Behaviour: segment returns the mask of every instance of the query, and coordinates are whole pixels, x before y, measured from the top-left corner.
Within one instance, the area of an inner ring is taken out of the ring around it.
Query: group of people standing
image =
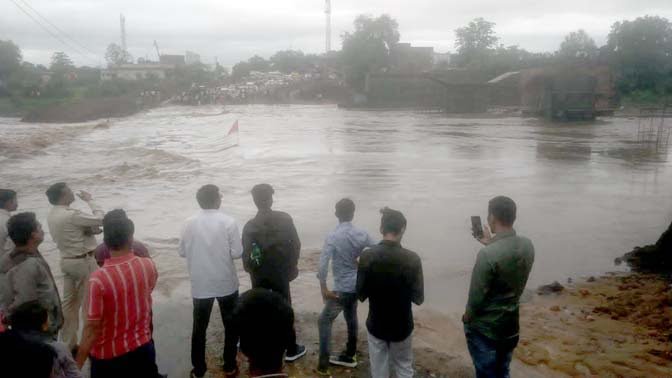
[[[113,210],[105,214],[88,192],[79,192],[78,197],[90,206],[91,215],[69,207],[75,200],[75,195],[65,182],[49,186],[46,195],[51,205],[47,220],[50,233],[59,251],[63,283],[62,298],[55,282],[49,266],[39,251],[39,246],[45,240],[42,226],[33,212],[25,212],[10,216],[10,211],[15,211],[18,205],[16,191],[0,190],[0,206],[4,209],[0,232],[0,242],[7,246],[0,256],[0,318],[7,327],[0,335],[0,352],[3,356],[3,372],[10,377],[57,377],[78,378],[85,363],[90,358],[91,377],[119,377],[125,375],[143,377],[158,377],[151,328],[151,294],[159,275],[151,259],[135,255],[144,253],[148,257],[146,249],[133,250],[134,225],[123,210]],[[78,339],[81,310],[85,312],[82,339]],[[98,246],[95,235],[104,232],[104,243]],[[97,259],[103,262],[100,268]]]
[[[159,276],[145,246],[133,239],[134,225],[123,210],[104,212],[85,191],[77,195],[91,208],[91,215],[71,208],[76,196],[64,182],[52,185],[46,193],[52,207],[46,222],[59,250],[64,281],[62,300],[48,265],[37,249],[45,236],[34,213],[9,214],[17,210],[17,195],[12,190],[0,190],[0,323],[9,326],[0,333],[0,355],[14,357],[8,376],[80,377],[83,366],[89,359],[92,377],[160,377],[152,333],[152,292]],[[301,242],[290,214],[272,210],[274,190],[269,184],[258,184],[250,191],[258,212],[239,232],[237,221],[220,210],[223,198],[217,185],[204,185],[195,195],[201,210],[186,221],[181,235],[178,253],[187,260],[193,301],[193,321],[191,345],[192,377],[203,377],[208,369],[206,361],[206,333],[215,300],[218,304],[224,328],[223,371],[227,377],[239,376],[238,349],[247,357],[250,377],[283,377],[284,363],[291,363],[306,355],[306,347],[297,342],[289,283],[298,277]],[[315,375],[329,377],[331,364],[355,368],[358,364],[358,302],[370,302],[366,324],[370,369],[373,378],[413,377],[412,338],[414,325],[412,306],[424,303],[424,282],[421,258],[401,244],[408,222],[401,212],[387,208],[381,209],[380,242],[353,224],[355,203],[346,198],[336,202],[335,213],[339,225],[327,235],[320,257],[318,277],[325,306],[318,319],[319,353]],[[512,227],[516,216],[516,204],[508,197],[495,197],[488,205],[488,226],[479,241],[485,245],[478,254],[472,277],[467,308],[463,318],[467,343],[478,377],[508,377],[508,366],[518,341],[518,303],[534,261],[534,250],[529,239],[517,235]],[[342,352],[332,355],[330,346],[332,324],[342,311],[347,324],[347,342]],[[242,259],[244,270],[249,273],[252,289],[240,295],[235,259]],[[81,341],[77,339],[81,308],[86,313]],[[43,359],[25,366],[27,350]],[[329,264],[333,273],[333,290],[328,285]],[[94,235],[102,233],[105,243],[98,245]]]

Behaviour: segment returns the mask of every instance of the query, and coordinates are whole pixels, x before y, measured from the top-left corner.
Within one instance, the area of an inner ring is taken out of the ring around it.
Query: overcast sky
[[[324,0],[0,0],[0,40],[11,39],[20,46],[25,60],[36,63],[48,64],[52,52],[66,51],[77,64],[102,64],[105,49],[110,42],[120,42],[119,13],[125,14],[129,50],[134,57],[157,58],[152,41],[157,40],[162,53],[183,54],[186,49],[199,53],[205,63],[213,63],[216,56],[221,64],[228,66],[256,54],[267,58],[277,50],[300,49],[307,53],[324,52],[325,38]],[[389,14],[398,21],[402,40],[417,45],[433,46],[437,52],[453,51],[454,31],[478,16],[497,23],[495,29],[503,45],[516,45],[531,51],[554,51],[568,32],[581,28],[585,29],[599,44],[603,44],[612,24],[617,21],[645,15],[657,15],[672,19],[672,0],[347,0],[332,0],[332,49],[340,49],[342,33],[352,29],[352,22],[358,14]],[[64,45],[42,29],[17,7],[14,2],[30,12],[29,5],[76,41],[93,52],[84,57],[73,48]]]

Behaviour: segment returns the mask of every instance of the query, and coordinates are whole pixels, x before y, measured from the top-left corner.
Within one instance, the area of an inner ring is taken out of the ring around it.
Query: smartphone
[[[480,216],[473,216],[471,217],[472,229],[472,234],[475,238],[480,239],[482,239],[484,235],[483,230],[481,218]]]

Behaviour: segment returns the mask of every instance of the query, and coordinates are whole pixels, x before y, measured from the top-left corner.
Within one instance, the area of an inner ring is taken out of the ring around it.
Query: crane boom
[[[159,49],[159,48],[158,44],[156,40],[154,40],[154,46],[156,50],[158,59],[160,63],[161,55]]]

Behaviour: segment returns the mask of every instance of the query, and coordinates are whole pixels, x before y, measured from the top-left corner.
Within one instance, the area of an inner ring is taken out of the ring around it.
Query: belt
[[[63,257],[63,259],[82,259],[93,256],[94,251],[90,251],[84,254],[71,257]]]

